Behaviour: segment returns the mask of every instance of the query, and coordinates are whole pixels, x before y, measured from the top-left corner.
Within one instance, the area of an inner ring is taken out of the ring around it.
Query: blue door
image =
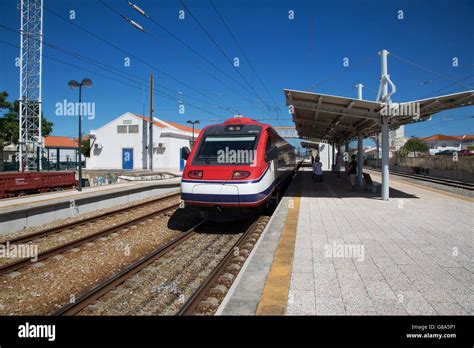
[[[122,151],[122,168],[125,169],[133,169],[133,148],[123,148]]]

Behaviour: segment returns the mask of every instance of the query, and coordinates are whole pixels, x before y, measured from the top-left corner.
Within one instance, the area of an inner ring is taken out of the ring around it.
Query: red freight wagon
[[[45,192],[75,187],[77,185],[77,181],[75,178],[75,172],[71,171],[66,171],[62,172],[39,172],[17,173],[0,173],[0,198],[5,198],[28,194]]]

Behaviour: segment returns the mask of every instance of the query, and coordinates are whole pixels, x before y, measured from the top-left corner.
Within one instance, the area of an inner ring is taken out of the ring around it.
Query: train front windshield
[[[257,137],[254,135],[230,135],[226,136],[218,135],[209,135],[204,138],[196,157],[196,162],[203,162],[207,164],[211,163],[220,165],[241,163],[242,164],[249,164],[253,163],[254,159]]]

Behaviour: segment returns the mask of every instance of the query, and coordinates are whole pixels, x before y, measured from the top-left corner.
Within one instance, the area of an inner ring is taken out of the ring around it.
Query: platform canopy
[[[301,139],[312,141],[330,143],[342,143],[356,137],[359,132],[365,137],[381,133],[381,117],[386,114],[390,121],[390,129],[395,129],[402,125],[423,121],[429,119],[431,115],[449,109],[466,106],[474,105],[474,90],[447,95],[401,103],[391,103],[389,108],[386,104],[378,102],[317,93],[285,89],[284,92],[287,105],[292,113],[297,133]]]
[[[303,148],[310,149],[319,149],[319,144],[318,142],[306,141],[301,141],[301,145]]]

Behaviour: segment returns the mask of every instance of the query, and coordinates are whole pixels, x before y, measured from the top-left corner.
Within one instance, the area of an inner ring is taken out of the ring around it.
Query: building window
[[[122,134],[127,133],[127,126],[118,125],[117,128],[117,133]]]
[[[138,125],[129,125],[128,128],[128,133],[138,133],[139,130]]]

